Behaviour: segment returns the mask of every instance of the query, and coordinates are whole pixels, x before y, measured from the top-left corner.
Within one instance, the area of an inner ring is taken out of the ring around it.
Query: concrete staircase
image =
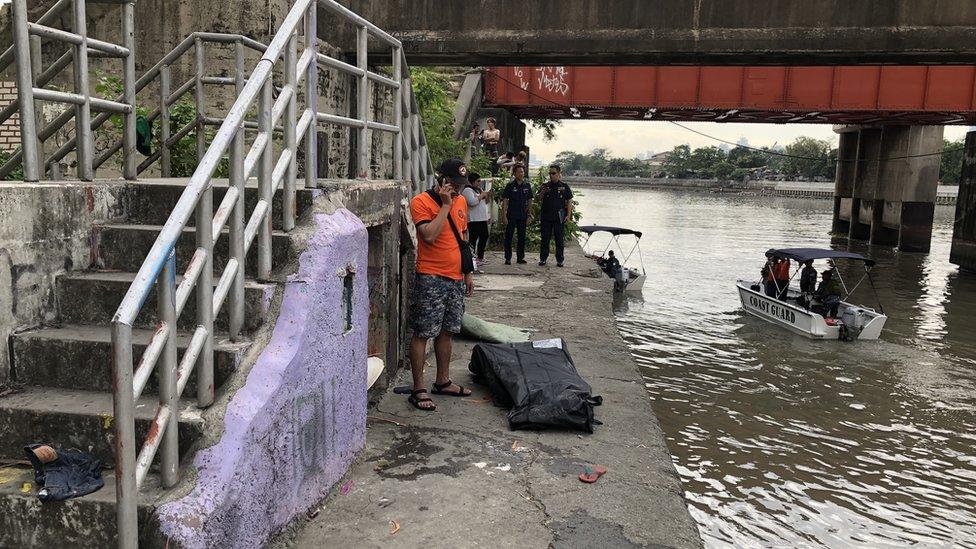
[[[98,270],[68,272],[58,278],[56,297],[60,323],[17,334],[9,342],[13,358],[13,379],[18,391],[0,398],[0,547],[110,547],[116,545],[115,488],[113,446],[112,372],[110,320],[182,190],[186,180],[145,180],[127,187],[123,200],[128,216],[124,223],[112,223],[93,228],[93,256]],[[62,503],[42,504],[36,498],[37,487],[30,469],[22,448],[29,443],[48,443],[58,447],[88,450],[104,463],[105,488],[91,495]],[[248,263],[246,290],[245,341],[233,342],[226,337],[226,310],[216,318],[215,379],[217,392],[238,367],[250,344],[246,339],[265,323],[276,284],[253,280],[255,245]],[[152,473],[140,492],[140,546],[162,546],[158,530],[152,523],[153,505],[166,495]],[[184,469],[205,426],[193,399],[184,401],[179,422],[181,465]],[[144,308],[133,333],[136,363],[157,322],[154,294]],[[137,439],[141,443],[157,404],[155,373],[136,409]],[[275,269],[288,262],[290,249],[287,235],[274,227],[273,256]],[[180,318],[180,353],[186,347],[195,317],[193,295]],[[178,272],[183,272],[195,246],[192,226],[179,242],[177,252]],[[299,215],[311,204],[313,192],[299,189],[297,200]],[[216,265],[226,262],[227,239],[224,235],[215,247]],[[246,193],[246,211],[252,211],[258,190],[250,185]],[[220,203],[226,188],[226,182],[215,182],[215,205]],[[280,223],[280,191],[275,199],[273,219]],[[191,378],[185,397],[194,395],[195,381]]]

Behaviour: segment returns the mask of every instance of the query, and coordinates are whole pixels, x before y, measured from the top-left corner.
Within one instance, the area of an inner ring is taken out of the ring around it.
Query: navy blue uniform
[[[513,179],[505,188],[502,197],[508,200],[508,207],[506,213],[507,221],[504,246],[506,262],[512,259],[512,242],[514,234],[517,230],[517,249],[516,253],[518,261],[524,261],[526,224],[529,211],[529,205],[532,198],[531,184],[524,180],[520,183]]]
[[[557,263],[562,264],[564,260],[564,245],[566,214],[566,202],[574,197],[569,185],[561,182],[547,182],[541,186],[538,197],[541,202],[541,236],[540,263],[546,263],[550,252],[550,240],[555,239],[555,252]]]

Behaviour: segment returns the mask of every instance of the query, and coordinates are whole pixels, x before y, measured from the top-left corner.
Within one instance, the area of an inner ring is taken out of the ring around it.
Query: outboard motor
[[[841,314],[841,320],[844,325],[846,336],[844,339],[851,341],[856,340],[867,322],[867,317],[865,309],[858,307],[847,307]]]

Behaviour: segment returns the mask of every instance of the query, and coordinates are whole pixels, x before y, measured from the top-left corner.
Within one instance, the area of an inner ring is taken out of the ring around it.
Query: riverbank
[[[319,507],[318,516],[297,524],[277,542],[278,547],[599,547],[638,547],[658,544],[674,547],[699,547],[702,543],[683,496],[682,487],[633,358],[617,330],[611,307],[610,280],[589,276],[593,265],[575,244],[568,249],[566,268],[540,267],[534,264],[505,266],[499,253],[490,254],[491,264],[476,279],[478,288],[466,307],[469,313],[486,319],[535,330],[533,338],[563,337],[582,377],[605,399],[595,415],[603,423],[594,433],[509,431],[504,410],[490,405],[485,388],[472,384],[467,367],[474,341],[456,341],[451,369],[453,380],[473,388],[474,396],[464,399],[433,396],[439,408],[433,414],[413,409],[402,395],[387,393],[369,414],[366,448],[339,488]],[[610,471],[593,485],[577,480],[584,463],[604,465]],[[404,368],[395,384],[409,385],[409,372]]]
[[[834,200],[835,182],[771,181],[762,180],[748,181],[733,181],[709,179],[634,178],[610,177],[565,177],[565,181],[575,187],[581,188],[640,189],[668,189],[701,192],[721,193],[723,192]],[[958,194],[958,186],[950,185],[938,185],[935,202],[938,205],[955,205]]]

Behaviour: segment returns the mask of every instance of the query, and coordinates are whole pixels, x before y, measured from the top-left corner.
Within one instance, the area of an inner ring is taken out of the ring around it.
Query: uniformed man
[[[541,227],[541,243],[539,265],[545,266],[550,252],[550,240],[555,237],[555,254],[558,268],[564,266],[564,249],[565,225],[572,216],[573,202],[573,194],[568,185],[561,181],[561,169],[559,165],[554,164],[549,167],[549,181],[541,186],[538,195],[541,205],[540,223]]]
[[[500,217],[502,224],[506,225],[504,246],[505,264],[510,266],[512,257],[512,241],[514,233],[517,232],[517,248],[516,253],[517,263],[522,264],[528,263],[525,259],[526,225],[528,221],[532,198],[532,191],[531,184],[525,180],[525,167],[517,164],[514,168],[514,179],[505,188],[503,192],[503,199]]]

